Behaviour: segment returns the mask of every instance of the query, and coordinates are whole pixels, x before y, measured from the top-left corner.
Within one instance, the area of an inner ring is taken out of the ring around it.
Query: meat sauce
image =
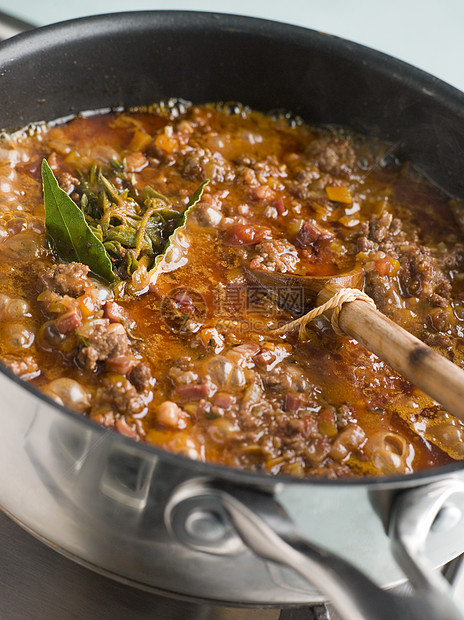
[[[463,367],[464,289],[464,250],[458,224],[460,206],[394,158],[388,147],[338,130],[315,128],[284,115],[268,116],[240,106],[180,104],[173,106],[159,105],[143,110],[86,115],[4,136],[0,144],[0,359],[8,368],[59,403],[125,435],[195,459],[274,474],[335,477],[403,474],[464,459],[464,426],[354,340],[335,335],[325,316],[312,322],[302,340],[295,331],[277,337],[272,331],[302,313],[301,292],[295,287],[280,290],[277,302],[245,277],[244,269],[329,276],[357,263],[365,272],[365,289],[380,310],[455,363]],[[61,188],[72,198],[102,237],[116,276],[112,283],[97,276],[80,260],[62,261],[45,231],[41,168],[46,158]],[[184,217],[172,266],[152,278],[153,257],[140,251],[144,243],[162,253],[199,185],[206,182],[199,199]],[[129,229],[133,222],[147,227],[130,245]],[[96,227],[92,203],[108,210]]]

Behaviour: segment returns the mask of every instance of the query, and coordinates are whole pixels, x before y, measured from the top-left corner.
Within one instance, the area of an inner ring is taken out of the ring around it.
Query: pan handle
[[[447,580],[430,565],[425,553],[426,539],[432,527],[440,527],[440,523],[448,521],[454,518],[460,518],[460,514],[453,516],[453,506],[447,502],[454,495],[458,493],[464,493],[464,483],[460,480],[453,478],[448,478],[427,485],[403,492],[396,498],[390,518],[389,529],[392,551],[397,562],[407,576],[414,589],[420,596],[433,597],[443,605],[452,597],[452,590]]]
[[[451,588],[446,580],[429,567],[425,558],[424,547],[427,535],[435,519],[451,495],[464,492],[464,484],[452,478],[404,492],[394,501],[390,529],[394,555],[416,590],[412,595],[404,596],[382,590],[360,571],[345,560],[310,542],[298,534],[294,524],[278,502],[269,494],[240,487],[206,484],[194,491],[196,499],[213,496],[228,516],[234,528],[246,545],[262,559],[272,561],[291,568],[319,590],[331,603],[343,620],[389,620],[396,618],[403,620],[464,620],[463,616],[453,602]]]

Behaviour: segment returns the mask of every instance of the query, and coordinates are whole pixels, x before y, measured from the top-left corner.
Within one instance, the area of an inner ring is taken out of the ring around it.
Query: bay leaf
[[[44,197],[46,236],[59,258],[65,262],[76,261],[87,265],[95,274],[100,276],[109,282],[115,279],[111,261],[102,243],[94,234],[85,219],[83,212],[78,206],[59,185],[57,179],[45,158],[42,163],[42,177]]]
[[[148,274],[150,279],[150,283],[154,285],[159,275],[164,272],[168,272],[183,266],[187,260],[185,256],[188,247],[188,243],[184,233],[184,229],[188,215],[193,208],[200,200],[205,187],[209,182],[208,178],[197,188],[190,198],[186,208],[178,224],[170,236],[166,245],[162,253],[156,256],[154,263]]]

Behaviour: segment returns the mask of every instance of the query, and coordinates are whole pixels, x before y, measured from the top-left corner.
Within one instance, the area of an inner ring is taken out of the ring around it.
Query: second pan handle
[[[16,35],[36,27],[30,23],[14,17],[5,13],[0,10],[0,41],[2,41]]]

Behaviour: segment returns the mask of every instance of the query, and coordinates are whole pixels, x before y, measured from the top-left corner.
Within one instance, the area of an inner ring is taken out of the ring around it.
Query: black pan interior
[[[126,13],[92,17],[47,27],[14,38],[0,45],[0,128],[12,130],[33,121],[50,120],[80,111],[119,106],[138,106],[170,97],[180,97],[194,102],[239,101],[263,111],[279,108],[291,111],[312,123],[346,125],[357,131],[377,136],[394,144],[398,155],[409,160],[451,194],[464,198],[464,178],[461,157],[464,152],[464,95],[433,77],[394,59],[342,39],[296,27],[263,20],[219,14],[163,11]]]

